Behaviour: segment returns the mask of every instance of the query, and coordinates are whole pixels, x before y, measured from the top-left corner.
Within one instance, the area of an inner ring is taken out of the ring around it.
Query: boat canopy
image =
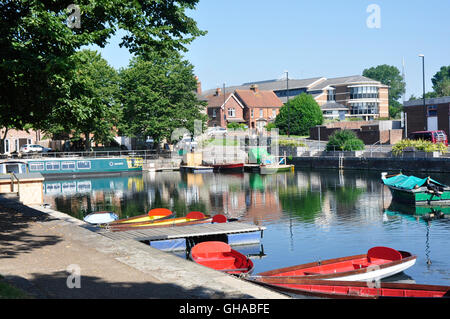
[[[391,186],[404,189],[411,190],[417,187],[421,187],[428,184],[430,182],[437,185],[444,187],[446,187],[447,186],[434,180],[429,177],[423,178],[421,178],[413,176],[409,176],[401,174],[388,178],[386,178],[382,179],[384,184],[388,186]]]
[[[266,148],[258,147],[254,147],[256,148],[251,148],[248,153],[250,163],[265,164],[269,164],[274,162],[273,160],[273,156],[272,156],[267,152]]]

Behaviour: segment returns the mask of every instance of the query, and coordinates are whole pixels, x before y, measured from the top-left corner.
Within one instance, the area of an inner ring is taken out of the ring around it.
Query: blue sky
[[[419,53],[425,54],[426,91],[432,91],[431,77],[444,65],[450,65],[450,0],[375,0],[315,1],[293,0],[200,0],[196,10],[187,13],[197,21],[200,29],[208,31],[207,35],[196,39],[188,48],[185,58],[193,64],[204,90],[226,85],[237,85],[247,82],[281,78],[285,70],[289,71],[289,78],[334,77],[361,74],[365,68],[384,64],[395,65],[402,71],[402,58],[405,62],[406,86],[406,96],[422,94],[422,65]],[[100,51],[113,67],[119,68],[127,66],[130,56],[127,51],[117,48],[118,38],[113,38],[107,47]],[[368,28],[367,21],[375,12],[366,12],[370,4],[377,4],[380,10],[380,28]]]

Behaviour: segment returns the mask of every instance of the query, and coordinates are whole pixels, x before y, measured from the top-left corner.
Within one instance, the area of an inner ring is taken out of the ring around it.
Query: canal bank
[[[148,298],[163,299],[279,299],[287,297],[264,288],[196,264],[178,257],[172,254],[163,252],[134,240],[115,241],[98,234],[84,227],[84,222],[61,212],[36,206],[25,206],[14,200],[0,196],[0,275],[35,298],[52,299],[61,299],[129,298],[136,299]]]
[[[388,157],[384,158],[378,157],[330,156],[308,157],[294,157],[286,159],[288,164],[293,164],[296,169],[308,168],[309,169],[333,169],[356,170],[374,170],[390,172],[396,172],[401,171],[406,172],[410,171],[413,172],[446,173],[450,172],[450,158],[426,158]]]

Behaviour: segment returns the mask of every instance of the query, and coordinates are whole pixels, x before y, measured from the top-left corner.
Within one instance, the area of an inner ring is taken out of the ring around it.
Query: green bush
[[[431,141],[421,140],[422,139],[416,140],[404,139],[397,143],[392,147],[392,152],[395,156],[402,154],[406,150],[412,150],[428,152],[435,152],[435,151],[443,153],[447,152],[447,146],[443,143],[432,143]]]
[[[364,150],[365,146],[362,140],[359,139],[353,131],[347,130],[338,130],[331,135],[328,142],[326,146],[326,151],[351,151]]]
[[[302,93],[289,101],[281,107],[279,114],[277,115],[274,123],[279,130],[281,135],[285,135],[289,132],[290,135],[298,135],[300,136],[309,135],[309,129],[317,125],[321,125],[323,122],[323,115],[319,105],[311,95],[306,93]]]
[[[300,141],[295,140],[281,139],[280,139],[278,143],[280,147],[281,146],[285,146],[300,147],[306,147],[306,144]]]

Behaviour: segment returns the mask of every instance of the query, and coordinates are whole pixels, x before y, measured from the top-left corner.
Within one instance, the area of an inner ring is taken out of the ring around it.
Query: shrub
[[[362,140],[358,139],[356,135],[353,131],[347,130],[338,130],[331,135],[328,142],[326,146],[326,151],[351,151],[364,150],[365,146]]]
[[[444,153],[448,150],[444,143],[432,143],[431,141],[421,140],[422,139],[416,140],[404,139],[397,143],[392,147],[392,153],[397,156],[403,153],[403,151],[410,150],[416,151],[433,152],[437,151],[438,152]]]

